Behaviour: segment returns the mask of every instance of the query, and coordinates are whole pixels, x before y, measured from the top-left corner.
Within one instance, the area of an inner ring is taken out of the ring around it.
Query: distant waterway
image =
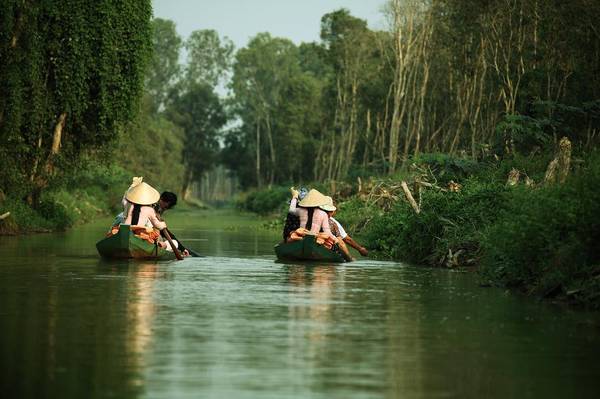
[[[206,257],[164,262],[100,260],[94,243],[102,237],[111,221],[107,219],[62,233],[0,238],[0,389],[4,398],[469,398],[596,398],[600,389],[600,318],[597,312],[567,309],[493,288],[480,288],[473,273],[418,267],[366,259],[343,265],[276,262],[272,247],[280,238],[279,232],[262,228],[258,217],[236,213],[181,210],[166,215],[170,226],[182,242]]]

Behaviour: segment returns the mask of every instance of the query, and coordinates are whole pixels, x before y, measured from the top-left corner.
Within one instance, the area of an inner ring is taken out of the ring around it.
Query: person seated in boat
[[[159,201],[153,205],[159,219],[163,222],[163,214],[168,210],[173,208],[177,203],[177,196],[174,192],[164,191],[160,196]],[[185,256],[189,255],[188,249],[184,247],[180,241],[176,239],[175,235],[169,230],[168,231],[170,236],[173,242],[177,242],[177,247],[180,252]],[[161,236],[166,240],[165,230],[161,230]]]
[[[368,256],[368,250],[363,246],[358,243],[349,235],[347,233],[339,221],[337,221],[334,217],[336,213],[337,209],[330,196],[331,202],[327,209],[322,207],[322,209],[326,210],[329,216],[330,226],[332,231],[334,235],[342,240],[345,244],[349,245],[355,249],[363,256]]]
[[[347,261],[351,261],[355,260],[351,255],[342,236],[341,231],[345,232],[341,226],[331,217],[336,211],[337,209],[333,202],[333,200],[330,196],[326,196],[327,202],[319,207],[321,209],[326,212],[328,216],[328,220],[332,234],[338,239],[337,242],[332,249],[333,250],[341,254]]]
[[[292,189],[292,199],[290,203],[289,212],[299,217],[300,221],[300,230],[306,230],[306,233],[318,236],[318,239],[324,240],[325,246],[329,247],[337,242],[337,238],[332,233],[330,227],[327,213],[318,207],[324,205],[327,201],[326,197],[317,190],[311,189],[307,194],[304,199],[298,202],[299,192]],[[290,239],[294,237],[291,234]]]
[[[129,225],[134,233],[142,235],[144,239],[158,244],[159,246],[168,250],[172,250],[168,242],[159,239],[161,235],[160,232],[166,229],[167,225],[164,221],[160,220],[154,208],[154,204],[158,202],[160,198],[160,194],[151,186],[144,182],[139,182],[128,190],[125,196],[127,203],[127,212],[124,220],[122,224]],[[177,247],[178,243],[173,239],[173,244]]]
[[[168,191],[164,191],[160,196],[159,201],[155,205],[155,210],[160,217],[166,211],[175,207],[178,199],[176,194]]]
[[[287,242],[291,234],[300,227],[300,218],[296,215],[288,211],[284,224],[283,235],[283,242]],[[302,187],[299,191],[292,187],[291,186],[290,190],[292,194],[292,199],[296,196],[298,202],[299,201],[303,200],[307,193],[306,189]]]
[[[112,224],[112,228],[117,227],[124,222],[128,209],[128,202],[126,199],[127,192],[139,184],[143,182],[143,177],[133,177],[132,182],[128,189],[124,193],[122,198],[121,203],[123,207],[123,211],[118,214],[115,218]]]

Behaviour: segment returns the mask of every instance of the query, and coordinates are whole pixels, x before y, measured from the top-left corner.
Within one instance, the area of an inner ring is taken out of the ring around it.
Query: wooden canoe
[[[117,234],[112,235],[97,242],[96,247],[99,253],[102,257],[109,258],[123,259],[127,258],[146,259],[174,259],[175,257],[173,253],[148,242],[134,235],[129,225],[121,225]]]
[[[330,250],[316,243],[316,236],[308,235],[301,240],[277,244],[274,249],[279,260],[300,260],[313,261],[334,262],[338,263],[345,262],[344,258],[338,253]]]

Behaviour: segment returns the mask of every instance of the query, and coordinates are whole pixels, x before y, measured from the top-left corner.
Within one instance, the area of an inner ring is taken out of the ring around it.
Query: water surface
[[[218,213],[182,211],[167,215],[171,228],[184,243],[207,256],[178,262],[104,261],[98,258],[94,244],[103,234],[108,220],[74,229],[66,233],[0,238],[0,378],[3,397],[120,398],[461,398],[596,397],[600,386],[600,318],[597,313],[561,308],[496,289],[479,287],[472,273],[414,267],[399,263],[364,260],[347,265],[276,263],[272,248],[279,237],[278,231],[262,229],[256,217]]]

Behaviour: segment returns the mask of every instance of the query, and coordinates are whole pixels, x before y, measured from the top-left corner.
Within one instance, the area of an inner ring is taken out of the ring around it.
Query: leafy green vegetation
[[[290,199],[290,193],[289,188],[279,187],[251,191],[246,193],[237,200],[237,207],[243,210],[265,215],[284,212],[288,207],[288,203]]]
[[[3,164],[0,180],[0,189],[14,198],[23,198],[34,208],[40,206],[43,192],[55,185],[79,166],[79,158],[93,152],[116,138],[119,125],[135,118],[142,89],[144,73],[151,50],[151,5],[149,0],[128,0],[110,3],[102,2],[74,3],[68,0],[52,2],[43,2],[30,5],[15,1],[2,2],[2,20],[0,24],[0,36],[3,44],[0,48],[0,77],[3,83],[0,88],[0,154]]]
[[[589,301],[600,307],[600,255],[598,243],[600,239],[600,225],[597,218],[600,213],[600,154],[596,153],[585,159],[583,167],[563,185],[555,185],[536,188],[518,187],[513,189],[504,206],[497,214],[497,221],[482,231],[482,254],[481,269],[482,277],[493,283],[521,288],[542,296],[568,295],[573,300]]]

